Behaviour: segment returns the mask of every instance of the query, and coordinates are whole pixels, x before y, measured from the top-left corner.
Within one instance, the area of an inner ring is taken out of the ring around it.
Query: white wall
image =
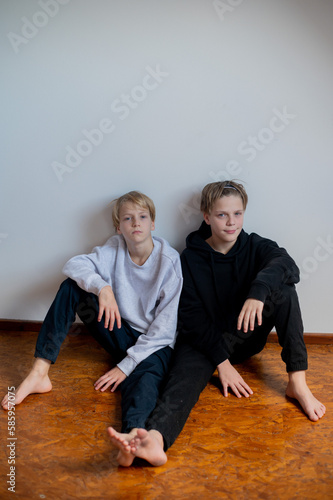
[[[332,236],[332,142],[333,122],[332,84],[333,4],[332,0],[154,0],[1,0],[0,13],[2,76],[1,137],[2,141],[0,239],[1,267],[0,318],[42,320],[62,278],[61,269],[67,259],[105,241],[112,231],[109,202],[126,191],[138,188],[154,199],[158,212],[156,233],[165,237],[180,251],[184,248],[185,236],[201,222],[197,208],[197,196],[207,182],[232,178],[242,179],[248,191],[250,200],[244,228],[274,239],[294,257],[302,271],[302,281],[298,286],[306,332],[332,332],[331,310],[333,257]],[[94,145],[88,142],[82,130],[90,131],[102,125],[105,132],[93,135]],[[86,156],[74,158],[70,148],[77,149]]]

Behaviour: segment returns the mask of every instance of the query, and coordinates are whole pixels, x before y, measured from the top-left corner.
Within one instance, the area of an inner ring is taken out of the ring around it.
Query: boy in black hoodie
[[[201,227],[187,237],[186,248],[181,256],[184,283],[179,308],[179,330],[174,359],[167,384],[159,402],[146,424],[146,429],[138,429],[136,437],[129,443],[125,441],[123,445],[124,452],[146,459],[153,465],[162,465],[167,459],[165,452],[181,431],[191,410],[216,369],[222,386],[223,395],[227,398],[229,388],[238,398],[250,396],[253,392],[233,365],[259,352],[264,348],[269,333],[275,326],[282,349],[281,355],[288,373],[287,396],[298,400],[309,420],[318,421],[325,414],[325,406],[313,396],[306,382],[307,354],[303,336],[303,325],[295,285],[299,280],[299,269],[285,250],[272,241],[254,233],[248,234],[242,229],[244,214],[247,204],[247,193],[242,185],[232,181],[210,183],[202,190],[201,207],[204,217]]]

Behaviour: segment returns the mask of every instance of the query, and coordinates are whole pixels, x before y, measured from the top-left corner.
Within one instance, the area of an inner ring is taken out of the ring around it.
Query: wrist
[[[229,359],[227,359],[217,365],[217,368],[218,370],[226,366],[226,365],[230,365]]]

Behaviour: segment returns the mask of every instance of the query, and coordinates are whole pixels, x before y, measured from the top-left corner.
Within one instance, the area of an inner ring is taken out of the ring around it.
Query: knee
[[[70,278],[66,278],[61,284],[59,288],[59,291],[68,291],[74,289],[79,288],[76,282]]]
[[[296,290],[295,285],[284,284],[279,288],[271,293],[267,298],[264,305],[263,316],[267,318],[269,317],[282,307],[284,308],[297,307],[299,306],[298,298]]]

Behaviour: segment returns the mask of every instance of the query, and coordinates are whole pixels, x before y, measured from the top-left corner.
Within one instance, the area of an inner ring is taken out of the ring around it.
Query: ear
[[[203,214],[204,220],[206,223],[206,224],[210,225],[210,215],[206,213]]]
[[[116,230],[117,234],[122,234],[119,225]]]
[[[151,223],[151,231],[154,231],[155,229],[155,223],[153,220]]]

